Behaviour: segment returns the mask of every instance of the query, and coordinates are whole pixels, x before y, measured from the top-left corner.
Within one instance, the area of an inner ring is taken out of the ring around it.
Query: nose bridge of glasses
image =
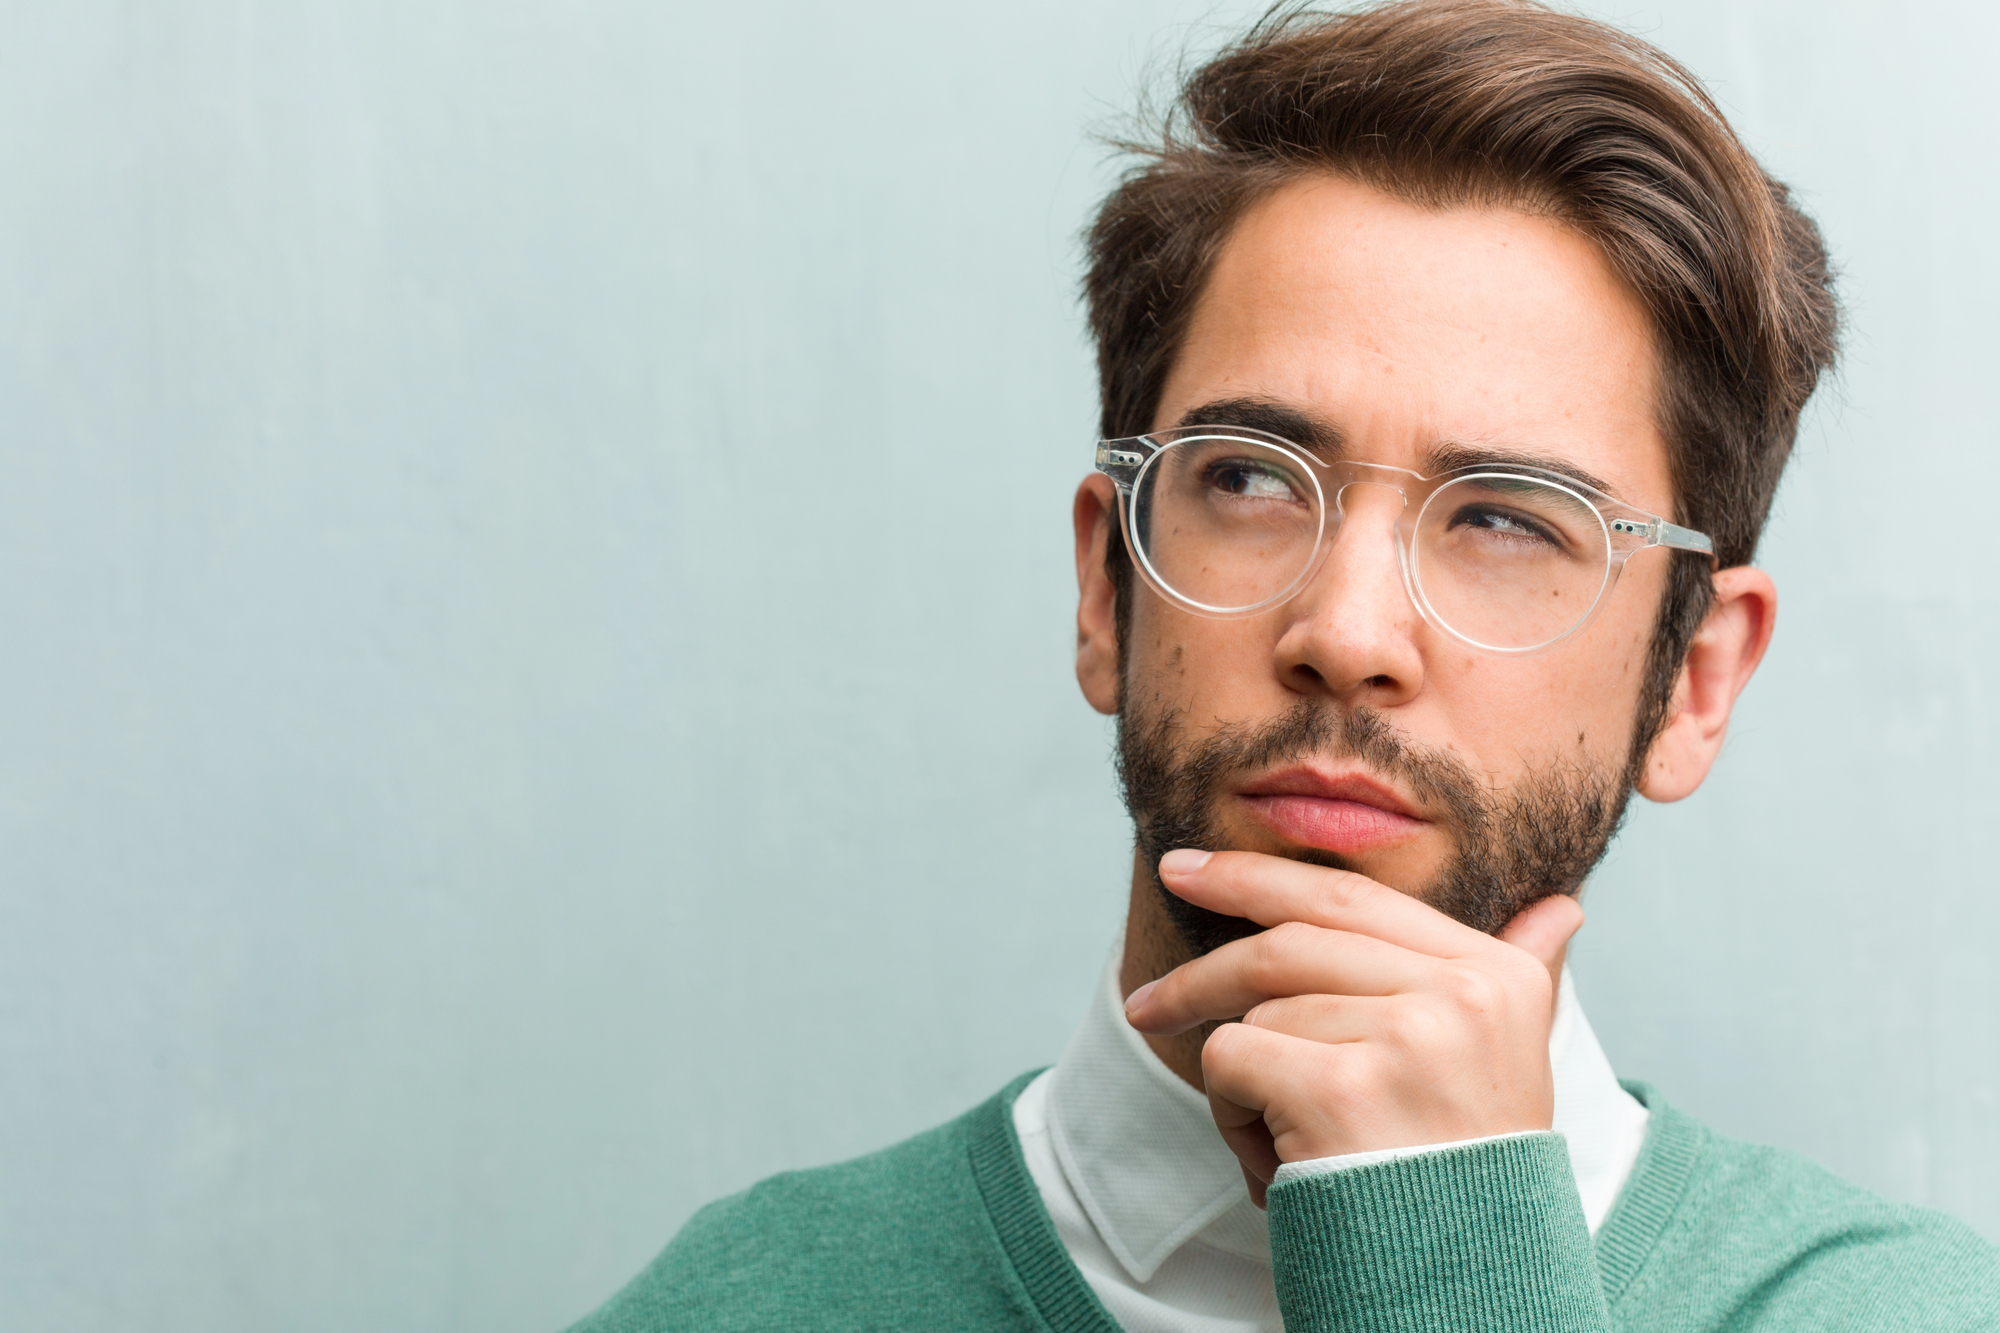
[[[1408,507],[1411,483],[1422,482],[1422,475],[1404,468],[1349,459],[1338,459],[1319,463],[1329,508],[1338,515],[1350,506],[1350,492],[1354,492],[1353,500],[1366,504],[1373,496],[1376,504],[1388,504],[1386,492],[1397,496],[1396,513]]]
[[[1409,496],[1402,481],[1393,475],[1350,474],[1338,479],[1332,489],[1330,508],[1337,519],[1345,519],[1349,513],[1363,510],[1384,512],[1392,524],[1399,519],[1409,505]]]

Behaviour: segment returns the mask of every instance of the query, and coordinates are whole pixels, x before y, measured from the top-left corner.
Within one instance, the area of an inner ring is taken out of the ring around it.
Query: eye
[[[1465,506],[1454,513],[1448,525],[1448,529],[1468,528],[1504,540],[1536,543],[1560,549],[1565,545],[1551,528],[1531,515],[1517,510],[1490,504]]]
[[[1246,499],[1292,501],[1297,498],[1297,493],[1287,477],[1281,470],[1252,459],[1235,458],[1212,461],[1206,470],[1206,481],[1213,490]]]

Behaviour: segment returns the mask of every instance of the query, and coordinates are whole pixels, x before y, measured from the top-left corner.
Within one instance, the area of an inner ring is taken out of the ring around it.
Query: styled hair
[[[1282,4],[1191,75],[1143,134],[1116,145],[1136,158],[1087,231],[1086,300],[1098,354],[1103,435],[1116,438],[1153,430],[1161,393],[1215,259],[1234,224],[1248,208],[1288,181],[1328,172],[1357,180],[1422,207],[1503,206],[1557,219],[1591,238],[1649,313],[1661,358],[1660,427],[1668,445],[1675,521],[1708,533],[1724,567],[1752,559],[1805,404],[1835,355],[1839,317],[1819,230],[1746,150],[1692,74],[1652,45],[1609,26],[1524,0],[1404,0],[1343,13]],[[1676,554],[1651,648],[1631,761],[1633,778],[1665,718],[1673,683],[1713,595],[1709,564],[1703,556]],[[1131,563],[1114,529],[1111,562],[1123,626],[1130,599]]]

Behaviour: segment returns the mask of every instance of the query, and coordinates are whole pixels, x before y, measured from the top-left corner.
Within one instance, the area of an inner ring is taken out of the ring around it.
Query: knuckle
[[[1304,942],[1304,934],[1309,928],[1298,922],[1285,922],[1264,931],[1256,936],[1251,959],[1252,978],[1261,983],[1272,982],[1285,971],[1288,962]]]
[[[1453,1032],[1453,1025],[1432,1005],[1414,1001],[1397,1005],[1390,1010],[1386,1025],[1389,1040],[1404,1051],[1420,1055],[1432,1054],[1449,1045]]]
[[[1326,878],[1323,891],[1327,906],[1338,911],[1351,911],[1359,906],[1366,900],[1371,883],[1362,876],[1349,872],[1335,872]]]
[[[1484,970],[1475,968],[1455,968],[1450,971],[1444,984],[1444,993],[1457,1008],[1476,1013],[1490,1013],[1501,1007],[1505,1000],[1506,988],[1499,979]]]

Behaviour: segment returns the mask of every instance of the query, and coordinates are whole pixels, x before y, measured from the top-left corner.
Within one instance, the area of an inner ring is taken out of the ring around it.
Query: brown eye
[[[1246,498],[1290,501],[1297,498],[1288,479],[1281,471],[1248,459],[1228,459],[1211,463],[1208,472],[1209,484],[1213,489],[1229,495]]]

